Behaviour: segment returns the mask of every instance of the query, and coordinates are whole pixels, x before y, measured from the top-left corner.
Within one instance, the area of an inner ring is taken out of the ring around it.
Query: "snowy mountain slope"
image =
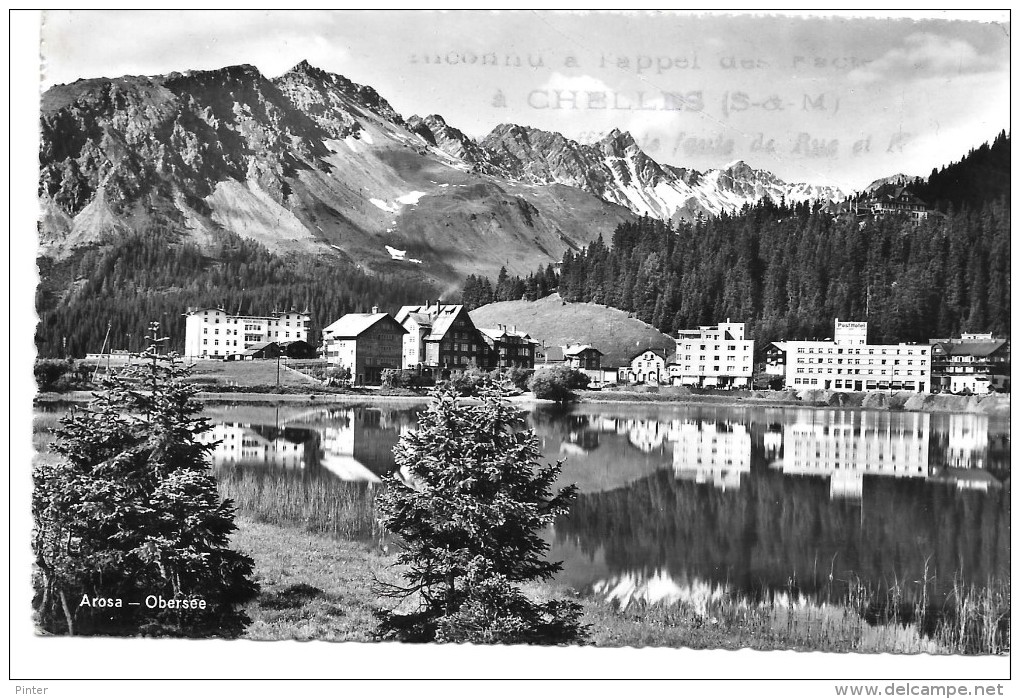
[[[154,229],[211,243],[221,230],[257,240],[273,251],[347,256],[371,272],[408,272],[451,283],[470,273],[492,274],[502,266],[522,274],[602,235],[609,237],[617,224],[641,214],[677,220],[730,212],[766,197],[791,200],[844,198],[837,190],[787,183],[741,162],[703,173],[658,163],[642,151],[628,133],[615,130],[594,144],[580,144],[557,133],[503,123],[478,143],[437,115],[404,119],[373,89],[303,62],[271,81],[252,66],[232,66],[218,70],[83,80],[49,89],[42,98],[39,190],[43,213],[38,230],[44,254],[58,258],[76,247],[103,241],[125,230]]]
[[[273,251],[346,256],[371,272],[420,274],[448,284],[471,273],[495,273],[504,264],[521,275],[538,265],[559,260],[566,249],[577,249],[632,216],[630,212],[583,191],[558,186],[519,183],[471,172],[471,163],[436,148],[408,125],[374,90],[302,63],[281,77],[269,81],[250,66],[158,76],[84,81],[51,89],[43,98],[40,194],[44,215],[39,225],[43,254],[59,258],[78,246],[100,242],[121,231],[153,228],[211,243],[219,231],[230,231],[261,242]],[[404,256],[393,256],[388,249],[406,251]],[[476,259],[464,251],[479,251]]]

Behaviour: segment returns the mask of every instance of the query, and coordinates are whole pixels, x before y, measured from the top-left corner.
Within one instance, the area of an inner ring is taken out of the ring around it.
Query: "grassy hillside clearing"
[[[675,340],[666,334],[618,309],[591,303],[566,303],[557,293],[535,301],[512,301],[493,303],[471,311],[470,315],[476,327],[494,327],[500,324],[513,326],[550,345],[591,344],[604,353],[603,366],[613,367],[629,364],[629,360],[641,350],[649,348],[666,351],[669,362],[675,355]]]

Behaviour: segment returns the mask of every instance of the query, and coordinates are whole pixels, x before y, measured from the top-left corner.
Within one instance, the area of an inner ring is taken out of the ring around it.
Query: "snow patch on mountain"
[[[417,191],[413,191],[397,198],[396,201],[404,205],[413,205],[417,204],[421,197],[426,196],[426,192]]]
[[[406,258],[407,253],[406,250],[400,250],[388,245],[383,245],[393,260],[405,261],[418,264],[422,264],[422,260],[414,258]]]

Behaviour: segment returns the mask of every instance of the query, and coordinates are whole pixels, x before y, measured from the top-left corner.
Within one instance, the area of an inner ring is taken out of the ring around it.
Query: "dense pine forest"
[[[501,276],[495,285],[481,278],[468,279],[464,299],[472,307],[511,298],[536,299],[556,289],[566,301],[588,301],[620,308],[668,333],[728,319],[748,323],[748,332],[759,341],[831,337],[833,318],[868,321],[872,342],[920,342],[967,332],[1010,333],[1009,136],[1002,132],[993,144],[980,146],[960,162],[933,172],[928,182],[917,181],[909,187],[942,210],[917,225],[905,217],[859,218],[849,214],[837,216],[809,204],[786,206],[766,200],[737,214],[673,226],[650,217],[619,225],[609,244],[600,238],[581,251],[565,255],[555,282],[546,268],[524,278]]]
[[[917,226],[896,216],[858,222],[854,217],[838,218],[806,206],[784,208],[765,203],[738,216],[726,216],[673,228],[659,220],[645,219],[618,227],[609,246],[599,239],[578,254],[566,254],[560,270],[559,293],[565,300],[601,303],[633,312],[637,317],[667,333],[727,319],[748,322],[753,337],[763,339],[831,337],[833,318],[868,321],[872,342],[924,341],[968,331],[1007,333],[1009,329],[1009,209],[1004,199],[974,210],[929,219]]]
[[[173,242],[174,236],[166,230],[148,230],[127,235],[114,243],[77,251],[73,258],[56,262],[44,257],[39,260],[41,282],[36,298],[40,321],[35,339],[40,356],[77,356],[100,351],[110,323],[110,344],[115,349],[141,350],[147,322],[157,320],[177,351],[184,350],[184,314],[189,306],[221,305],[231,312],[264,315],[276,310],[308,310],[312,317],[313,342],[318,342],[321,329],[347,312],[367,312],[374,305],[392,313],[409,299],[435,298],[435,290],[425,282],[368,275],[344,260],[303,255],[275,256],[262,245],[225,232],[214,246],[201,248],[193,242]]]
[[[928,179],[911,185],[909,190],[940,211],[980,208],[985,202],[1010,196],[1010,136],[1003,131],[993,141],[970,151],[964,159],[939,169],[933,169]]]

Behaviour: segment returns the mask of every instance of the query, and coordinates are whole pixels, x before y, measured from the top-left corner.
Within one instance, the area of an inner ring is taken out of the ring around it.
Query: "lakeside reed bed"
[[[379,538],[382,532],[376,522],[373,502],[375,483],[351,482],[330,478],[310,478],[298,471],[263,471],[234,468],[218,469],[216,474],[221,496],[233,500],[238,513],[258,521],[281,526],[298,527],[308,532],[357,541],[367,541]]]

